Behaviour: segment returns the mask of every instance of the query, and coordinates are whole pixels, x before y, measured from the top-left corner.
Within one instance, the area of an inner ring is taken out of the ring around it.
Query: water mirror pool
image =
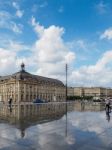
[[[104,104],[98,103],[88,103],[72,102],[67,104],[65,103],[55,103],[41,104],[37,105],[35,104],[31,104],[13,105],[11,109],[8,105],[2,105],[0,108],[0,150],[63,150],[103,150],[112,149],[112,119],[111,121],[112,113],[107,114],[104,108]]]

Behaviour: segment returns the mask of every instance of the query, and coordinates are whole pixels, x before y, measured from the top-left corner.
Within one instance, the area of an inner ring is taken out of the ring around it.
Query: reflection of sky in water
[[[74,112],[69,112],[67,115],[67,121],[66,119],[66,115],[64,115],[61,119],[49,122],[30,126],[24,130],[21,131],[14,126],[6,123],[0,123],[0,150],[10,150],[16,149],[16,150],[20,149],[37,150],[41,149],[44,150],[72,150],[76,149],[83,150],[91,150],[95,149],[96,150],[102,149],[107,149],[112,148],[112,119],[111,121],[112,114],[110,114],[110,122],[107,121],[105,112],[87,112],[89,111],[84,112],[72,111]]]

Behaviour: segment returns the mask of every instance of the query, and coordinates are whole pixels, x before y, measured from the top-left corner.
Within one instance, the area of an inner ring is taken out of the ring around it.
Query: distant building
[[[84,89],[81,87],[74,87],[74,96],[83,96],[84,94]]]
[[[67,96],[73,96],[74,94],[74,88],[72,87],[68,87],[67,92]]]
[[[7,102],[10,97],[14,100],[12,101],[16,103],[25,102],[32,102],[34,98],[35,100],[37,97],[46,101],[52,102],[53,101],[65,101],[65,87],[63,83],[59,80],[45,77],[40,76],[31,74],[25,71],[25,66],[22,62],[21,66],[21,70],[20,71],[15,73],[11,75],[5,76],[0,76],[0,100]]]
[[[68,88],[68,96],[82,96],[80,97],[85,96],[91,96],[95,99],[104,98],[108,97],[112,97],[112,89],[111,88],[97,87],[71,87],[73,88],[69,87]],[[71,92],[71,88],[73,92],[73,95],[71,95],[72,93]]]

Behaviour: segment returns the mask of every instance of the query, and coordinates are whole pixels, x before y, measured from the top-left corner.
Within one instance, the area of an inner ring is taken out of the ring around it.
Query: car
[[[33,100],[33,103],[42,103],[44,102],[40,99],[37,99]]]

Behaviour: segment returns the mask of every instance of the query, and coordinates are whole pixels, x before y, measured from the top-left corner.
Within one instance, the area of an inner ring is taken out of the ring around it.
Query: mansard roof
[[[22,80],[26,81],[25,80],[29,81],[27,80],[32,81],[34,81],[38,83],[43,83],[44,85],[44,83],[48,84],[52,84],[57,85],[64,86],[63,82],[62,82],[59,80],[45,77],[37,75],[34,75],[27,72],[23,69],[21,70],[20,71],[15,73],[11,75],[5,76],[0,76],[0,81],[8,80],[11,79]]]

